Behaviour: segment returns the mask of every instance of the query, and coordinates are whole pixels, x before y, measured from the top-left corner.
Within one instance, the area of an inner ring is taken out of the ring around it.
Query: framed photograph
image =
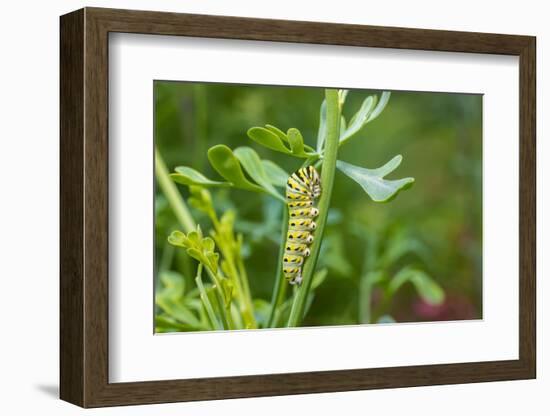
[[[535,37],[91,8],[61,16],[61,317],[61,398],[83,407],[93,407],[524,379],[536,377],[535,290]]]

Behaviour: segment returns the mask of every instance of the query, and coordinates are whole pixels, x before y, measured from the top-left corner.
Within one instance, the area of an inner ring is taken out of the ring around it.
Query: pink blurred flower
[[[433,305],[428,303],[421,299],[419,299],[413,303],[413,310],[416,315],[424,320],[444,321],[449,320],[459,320],[478,319],[482,317],[476,313],[476,309],[468,299],[464,296],[454,294],[450,295],[448,294],[445,301],[440,305]]]

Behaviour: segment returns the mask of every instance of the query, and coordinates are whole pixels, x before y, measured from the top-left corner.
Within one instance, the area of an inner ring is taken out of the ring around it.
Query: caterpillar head
[[[309,257],[311,253],[310,249],[309,248],[305,248],[303,251],[303,255],[306,257]]]
[[[311,208],[310,212],[310,216],[314,217],[318,216],[319,212],[320,211],[316,208]]]
[[[309,225],[310,230],[315,230],[316,228],[316,223],[312,221],[311,220],[310,227]]]
[[[308,172],[311,179],[313,196],[315,199],[319,197],[321,193],[321,181],[319,175],[317,171],[313,166],[309,166],[308,168]]]
[[[311,244],[312,243],[314,239],[312,235],[310,235],[306,238],[306,242],[309,244]]]

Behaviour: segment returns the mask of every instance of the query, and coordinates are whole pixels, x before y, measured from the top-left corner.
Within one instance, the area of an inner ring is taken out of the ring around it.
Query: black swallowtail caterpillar
[[[283,273],[285,277],[290,284],[300,284],[302,280],[302,265],[305,257],[310,256],[310,250],[308,246],[313,242],[313,231],[317,227],[313,219],[319,214],[318,208],[313,207],[314,201],[321,195],[321,186],[319,174],[313,166],[299,169],[288,178],[286,190],[286,196],[289,213],[288,229],[283,260]]]

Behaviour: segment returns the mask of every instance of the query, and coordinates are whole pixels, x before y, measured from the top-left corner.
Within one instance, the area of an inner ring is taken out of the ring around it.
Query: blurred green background
[[[403,155],[402,165],[387,178],[415,177],[415,185],[387,203],[373,203],[357,184],[339,172],[336,176],[329,218],[318,266],[328,268],[327,278],[317,290],[303,325],[334,325],[363,323],[479,319],[482,315],[482,95],[393,91],[388,104],[382,114],[339,150],[339,159],[362,167],[373,168],[381,166],[397,154]],[[224,144],[232,148],[244,145],[253,147],[263,159],[271,159],[290,173],[299,168],[302,161],[257,145],[245,133],[250,127],[271,124],[285,130],[294,126],[301,131],[307,144],[314,147],[319,123],[319,108],[324,96],[323,88],[256,86],[155,81],[155,143],[170,171],[181,165],[193,167],[213,180],[219,178],[208,162],[206,150],[213,145]],[[273,287],[274,272],[277,266],[278,242],[281,226],[282,205],[269,196],[231,189],[213,190],[212,195],[219,215],[231,207],[237,211],[235,230],[244,234],[244,254],[253,297],[270,301]],[[156,199],[156,265],[162,262],[182,274],[191,285],[195,271],[184,253],[169,247],[166,239],[172,230],[180,229],[164,197],[157,188]],[[389,280],[403,269],[420,271],[427,279],[403,285],[395,294],[377,280]],[[381,93],[374,90],[350,90],[343,112],[348,121],[367,95]],[[431,283],[444,291],[444,301],[432,302],[423,293]],[[206,231],[210,227],[204,214],[192,209],[194,217]],[[177,185],[185,199],[189,196],[188,187]]]

